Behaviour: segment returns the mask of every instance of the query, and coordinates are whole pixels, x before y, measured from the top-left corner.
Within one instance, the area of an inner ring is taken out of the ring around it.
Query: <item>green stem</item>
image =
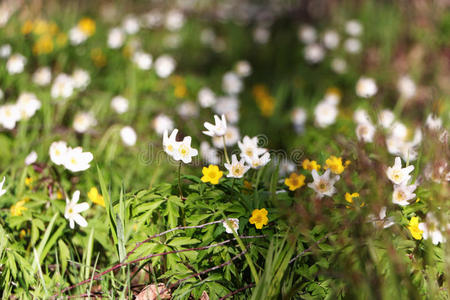
[[[181,186],[181,169],[182,163],[180,160],[178,171],[178,184],[180,196],[182,199],[183,197]]]
[[[230,164],[230,162],[227,152],[226,146],[225,135],[223,137],[223,141],[224,153],[227,163]]]
[[[222,215],[224,219],[227,223],[230,228],[232,229],[233,235],[237,241],[240,247],[245,254],[244,254],[251,271],[253,277],[255,281],[255,283],[258,283],[259,281],[259,277],[255,267],[252,260],[250,256],[246,250],[246,248],[241,239],[237,233],[231,225],[224,213],[222,211]]]

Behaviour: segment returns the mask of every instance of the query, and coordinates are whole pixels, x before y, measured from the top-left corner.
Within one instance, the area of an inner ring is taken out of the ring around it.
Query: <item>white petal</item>
[[[79,225],[82,227],[86,227],[88,224],[84,217],[80,216],[82,215],[76,214],[73,217],[74,221]]]

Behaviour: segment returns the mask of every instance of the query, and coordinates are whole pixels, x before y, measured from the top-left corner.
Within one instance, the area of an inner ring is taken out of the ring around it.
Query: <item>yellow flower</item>
[[[419,218],[417,217],[412,217],[407,228],[408,228],[410,232],[414,239],[419,240],[423,239],[422,238],[423,231],[419,229]]]
[[[100,194],[99,193],[96,187],[92,187],[88,193],[88,197],[92,202],[104,207],[105,207],[105,202],[103,196]]]
[[[289,177],[285,179],[284,183],[288,186],[290,191],[294,191],[297,189],[301,188],[305,183],[304,184],[305,179],[305,176],[301,174],[299,175],[295,173],[291,173]]]
[[[185,97],[187,93],[187,89],[185,85],[183,84],[178,84],[175,86],[174,93],[175,97],[179,98],[183,98]]]
[[[353,198],[356,198],[360,196],[359,193],[353,193],[351,194],[347,192],[345,195],[345,200],[350,203],[353,203]]]
[[[340,174],[344,171],[345,167],[342,162],[342,158],[340,156],[339,158],[335,156],[330,156],[326,161],[326,166],[323,168],[328,169],[328,168],[335,174]],[[348,161],[344,164],[347,166],[350,162]]]
[[[67,43],[68,37],[67,39],[67,34],[62,32],[60,33],[56,36],[56,43],[58,47],[62,47],[66,45]]]
[[[257,229],[262,229],[263,226],[268,224],[268,220],[267,216],[268,212],[265,208],[261,209],[257,209],[253,210],[251,218],[249,220],[250,224],[254,224]]]
[[[64,198],[63,194],[59,189],[56,194],[58,200],[63,199]]]
[[[49,23],[45,20],[41,19],[37,19],[39,20],[36,20],[34,26],[34,30],[33,30],[36,35],[39,35],[50,32],[49,31]]]
[[[27,233],[26,233],[25,229],[22,229],[19,234],[19,238],[22,239],[24,239],[25,238]]]
[[[88,36],[92,36],[95,32],[96,28],[96,24],[94,20],[91,19],[86,17],[81,19],[78,24],[78,28],[84,33]]]
[[[27,177],[25,180],[25,185],[30,188],[32,188],[32,184],[33,180],[32,177]]]
[[[223,176],[223,172],[218,169],[220,168],[216,165],[209,165],[207,169],[207,167],[203,167],[202,172],[204,176],[201,179],[201,181],[206,183],[209,182],[212,184],[217,184],[219,183],[219,179]]]
[[[26,206],[25,208],[24,206],[27,201],[27,199],[25,198],[19,201],[10,208],[11,214],[13,216],[21,216],[23,212],[27,210]]]
[[[31,20],[27,20],[22,26],[21,30],[22,34],[26,35],[32,32],[33,28],[33,22]]]
[[[105,54],[103,54],[102,50],[99,48],[95,48],[91,50],[91,58],[95,65],[95,66],[99,67],[103,67],[106,65],[107,61]]]
[[[305,159],[302,163],[302,165],[303,169],[311,171],[315,169],[317,171],[319,171],[321,167],[315,160],[310,161],[309,159]]]
[[[33,46],[33,53],[36,55],[52,53],[54,46],[52,38],[48,35],[43,35],[37,40]]]

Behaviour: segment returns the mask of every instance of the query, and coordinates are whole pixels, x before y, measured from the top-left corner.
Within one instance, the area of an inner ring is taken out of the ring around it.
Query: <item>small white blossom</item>
[[[80,195],[80,191],[76,190],[74,193],[71,200],[68,198],[66,198],[66,205],[64,217],[68,220],[69,220],[69,224],[71,229],[74,229],[76,223],[80,226],[85,228],[88,224],[85,218],[80,215],[80,213],[89,209],[89,203],[85,202],[78,204],[79,199]]]
[[[223,221],[223,225],[226,231],[226,233],[232,234],[233,233],[233,229],[237,234],[237,230],[239,229],[239,220],[236,218],[228,218],[227,221]],[[231,226],[231,227],[228,225],[229,223]]]
[[[155,71],[157,75],[161,78],[166,78],[172,74],[175,69],[176,65],[176,61],[175,60],[172,56],[168,55],[162,55],[156,59],[154,67],[155,67]]]
[[[52,76],[51,71],[52,70],[48,67],[41,67],[35,71],[32,77],[32,81],[36,84],[40,86],[46,86],[50,84]]]
[[[396,157],[395,162],[393,166],[387,168],[386,173],[387,177],[395,184],[399,184],[408,182],[411,178],[411,175],[408,175],[414,170],[414,166],[412,165],[402,168],[402,163],[400,157]]]
[[[227,124],[226,120],[225,115],[222,115],[220,119],[220,116],[214,115],[215,123],[214,125],[208,122],[204,122],[204,126],[207,130],[208,131],[203,131],[203,134],[213,137],[215,136],[220,137],[224,136],[226,132],[227,128]]]
[[[231,163],[226,163],[224,164],[225,168],[230,172],[227,175],[227,177],[232,178],[242,178],[246,172],[251,168],[245,164],[245,160],[246,159],[242,158],[238,161],[236,155],[234,154],[233,153]]]
[[[0,197],[4,195],[7,191],[8,190],[3,188],[5,181],[6,177],[3,177],[3,179],[0,183]]]
[[[137,136],[136,132],[135,131],[132,127],[128,126],[124,126],[120,131],[120,135],[122,140],[125,145],[129,146],[133,146],[136,144]]]
[[[87,170],[90,166],[89,162],[90,163],[93,159],[93,157],[92,153],[88,152],[83,152],[83,150],[81,147],[71,148],[69,147],[66,154],[63,164],[65,168],[73,172],[77,172]]]
[[[311,173],[314,181],[312,183],[308,183],[308,187],[309,187],[315,191],[316,191],[318,197],[321,198],[324,196],[329,196],[331,197],[336,191],[336,187],[335,189],[334,185],[340,178],[340,176],[335,176],[331,178],[330,177],[330,169],[327,169],[324,174],[320,175],[318,174],[317,170],[313,169]]]
[[[26,165],[30,165],[36,162],[36,161],[38,157],[37,153],[34,151],[33,150],[30,154],[29,153],[25,159],[25,163]]]
[[[153,127],[158,135],[163,135],[165,131],[170,131],[174,129],[174,122],[169,117],[164,114],[158,114],[160,115],[156,116],[152,123],[153,125]]]
[[[360,97],[364,98],[368,98],[372,97],[376,94],[378,90],[377,86],[375,82],[372,78],[365,77],[361,77],[358,81],[356,85],[356,94]]]
[[[121,114],[122,114],[128,111],[129,103],[128,99],[122,96],[115,96],[111,101],[111,106],[116,113]]]
[[[414,194],[414,192],[417,186],[415,184],[409,185],[405,182],[402,183],[394,186],[394,189],[392,198],[392,202],[401,206],[405,206],[410,204],[409,201],[415,198],[416,194]]]
[[[12,75],[14,74],[18,74],[23,72],[27,60],[23,55],[19,54],[14,54],[9,57],[9,58],[6,64],[6,66],[8,73]]]
[[[216,98],[214,92],[210,89],[206,87],[204,88],[202,88],[198,93],[197,98],[199,103],[201,107],[205,108],[213,106],[216,102]]]

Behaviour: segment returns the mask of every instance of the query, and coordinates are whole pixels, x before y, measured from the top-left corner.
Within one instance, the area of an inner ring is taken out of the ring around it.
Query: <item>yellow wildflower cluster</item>
[[[67,36],[65,33],[61,32],[58,26],[55,22],[51,22],[41,19],[35,20],[28,20],[23,23],[21,30],[22,34],[26,35],[33,34],[35,35],[36,39],[32,47],[32,51],[34,55],[39,55],[51,53],[55,48],[55,44],[59,47],[64,46],[67,42]]]
[[[176,98],[185,98],[187,94],[187,89],[184,78],[180,76],[175,76],[172,81],[172,82],[174,86],[174,94]]]
[[[268,117],[272,115],[274,111],[275,104],[275,100],[270,94],[266,86],[262,85],[255,85],[252,90],[253,95],[258,106],[261,111],[262,115]]]

